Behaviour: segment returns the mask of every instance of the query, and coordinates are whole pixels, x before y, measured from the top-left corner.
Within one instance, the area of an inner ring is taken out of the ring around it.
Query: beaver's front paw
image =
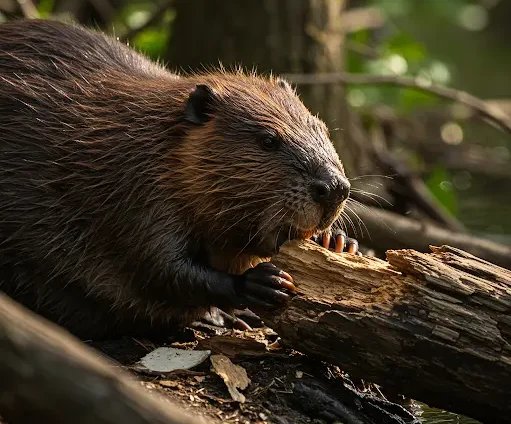
[[[353,254],[360,255],[358,241],[355,239],[347,237],[345,231],[338,230],[331,233],[327,233],[321,234],[310,239],[325,248],[338,253],[346,251]]]
[[[252,268],[248,269],[245,273],[241,275],[241,282],[236,289],[240,298],[242,305],[252,309],[262,308],[267,309],[275,309],[281,306],[290,300],[296,290],[292,277],[287,273],[281,270],[274,265],[268,262],[263,262]]]

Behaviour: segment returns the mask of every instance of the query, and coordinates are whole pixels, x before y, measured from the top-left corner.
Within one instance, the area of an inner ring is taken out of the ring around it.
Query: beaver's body
[[[269,256],[288,238],[304,238],[328,228],[337,216],[350,189],[323,123],[311,116],[286,83],[276,80],[223,72],[179,78],[121,44],[83,28],[47,21],[26,21],[0,25],[0,290],[82,337],[96,337],[193,319],[211,305],[223,307],[256,306],[262,303],[274,307],[287,298],[285,291],[293,286],[273,267],[262,265],[245,272],[249,265]]]

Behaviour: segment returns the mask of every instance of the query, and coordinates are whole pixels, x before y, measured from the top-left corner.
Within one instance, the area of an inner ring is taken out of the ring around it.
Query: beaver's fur
[[[0,24],[0,290],[81,337],[96,337],[145,330],[171,322],[186,323],[211,306],[236,307],[264,302],[276,307],[280,299],[275,269],[268,266],[247,269],[274,253],[287,238],[305,238],[329,228],[340,212],[350,187],[323,122],[311,115],[288,84],[277,78],[221,70],[179,77],[118,42],[98,32],[60,22],[33,20]],[[324,186],[321,193],[310,191],[318,181]]]

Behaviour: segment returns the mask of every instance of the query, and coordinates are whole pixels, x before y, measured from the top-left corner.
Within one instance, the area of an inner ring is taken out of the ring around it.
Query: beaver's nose
[[[311,193],[314,201],[323,205],[328,206],[337,205],[348,198],[350,191],[350,184],[346,177],[339,175],[325,179],[319,179],[314,181],[311,185]]]

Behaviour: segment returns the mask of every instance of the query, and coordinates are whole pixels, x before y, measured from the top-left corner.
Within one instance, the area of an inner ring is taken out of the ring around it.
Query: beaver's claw
[[[274,265],[268,262],[262,262],[255,267],[247,270],[241,277],[242,281],[237,287],[238,295],[243,306],[253,309],[261,308],[268,309],[276,309],[289,301],[296,290],[292,277],[287,273],[281,270]]]
[[[347,237],[345,232],[341,230],[338,230],[331,233],[324,233],[313,237],[310,239],[325,248],[338,253],[346,251],[346,252],[358,255],[360,255],[358,241],[355,239]]]

